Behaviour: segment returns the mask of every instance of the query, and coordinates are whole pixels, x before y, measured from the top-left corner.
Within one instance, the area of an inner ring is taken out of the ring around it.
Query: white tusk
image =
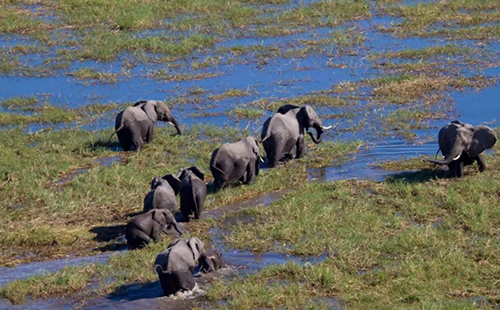
[[[459,155],[452,159],[454,160],[454,161],[459,159],[461,155],[460,153]]]
[[[259,160],[262,162],[264,162],[264,159],[263,161],[262,157],[259,156]]]
[[[326,127],[322,126],[322,129],[327,130],[331,129],[332,127],[332,125]]]
[[[174,125],[174,123],[169,121],[168,124],[173,125]]]

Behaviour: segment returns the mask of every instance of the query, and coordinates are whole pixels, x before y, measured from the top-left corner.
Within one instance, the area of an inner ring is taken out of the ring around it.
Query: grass
[[[31,107],[39,103],[39,101],[38,97],[33,96],[31,97],[15,97],[1,100],[0,103],[4,108],[11,109],[16,109],[20,108]]]
[[[209,290],[208,299],[224,303],[224,309],[243,309],[287,307],[301,308],[320,298],[333,298],[349,308],[418,309],[441,308],[458,309],[482,307],[493,308],[499,303],[499,293],[496,287],[497,275],[500,271],[499,246],[496,229],[500,223],[500,214],[497,207],[498,171],[499,158],[495,156],[487,158],[492,170],[480,174],[475,166],[467,168],[467,176],[461,179],[442,179],[442,174],[429,169],[400,175],[381,183],[366,181],[344,181],[320,184],[304,184],[267,208],[255,207],[230,215],[237,223],[227,227],[226,241],[233,247],[258,251],[274,251],[305,255],[327,255],[326,261],[311,265],[288,264],[271,266],[249,277],[218,281]],[[237,222],[242,216],[253,220]]]
[[[259,118],[265,115],[265,113],[263,110],[248,108],[236,108],[234,109],[226,112],[226,115],[235,117],[239,119],[242,118],[250,119],[254,119]]]
[[[190,158],[207,173],[207,180],[211,179],[208,166],[212,151],[223,141],[231,140],[248,135],[248,132],[210,127],[194,127],[182,136],[172,136],[158,128],[154,144],[150,144],[141,152],[132,156],[125,153],[122,163],[104,167],[95,160],[115,154],[105,145],[110,131],[88,132],[76,130],[45,131],[34,135],[28,135],[19,130],[8,130],[0,132],[5,143],[0,155],[8,160],[1,162],[0,173],[3,177],[0,210],[5,216],[5,224],[1,226],[0,249],[14,249],[17,257],[32,251],[38,259],[60,256],[78,250],[79,255],[89,254],[91,249],[113,245],[114,237],[103,236],[95,233],[96,229],[124,225],[128,220],[127,214],[142,210],[142,201],[151,178],[193,164]],[[1,295],[16,303],[21,302],[27,294],[37,297],[46,297],[51,294],[66,295],[79,291],[97,279],[109,279],[95,293],[109,292],[121,285],[132,282],[147,282],[156,278],[150,266],[159,250],[168,243],[168,239],[164,242],[139,251],[133,251],[112,257],[105,265],[90,265],[86,276],[82,275],[79,268],[67,268],[52,275],[11,282],[0,291]],[[209,209],[258,197],[266,192],[278,191],[290,186],[302,184],[307,177],[307,167],[321,167],[341,162],[347,158],[348,153],[356,151],[360,143],[325,142],[316,146],[309,142],[307,158],[288,163],[283,167],[262,172],[254,184],[223,189],[219,193],[209,195],[203,208]],[[190,225],[190,231],[209,242],[207,232],[213,221],[196,221]],[[89,168],[85,173],[76,175],[62,186],[57,185],[59,179],[83,167]],[[13,259],[5,251],[0,260],[4,265]],[[123,234],[125,226],[121,226],[118,234]],[[22,152],[23,156],[12,156],[16,152]],[[33,259],[30,255],[23,260]],[[165,158],[165,148],[169,154]]]
[[[39,20],[32,18],[30,14],[29,10],[23,10],[10,7],[6,6],[2,6],[0,9],[0,33],[25,33],[35,31],[39,31],[48,28],[48,25]]]
[[[241,97],[250,95],[250,92],[238,89],[230,89],[225,92],[224,93],[210,96],[208,99],[212,100],[217,101],[223,100],[229,98]]]
[[[372,59],[381,58],[398,58],[423,59],[434,56],[439,55],[455,56],[459,55],[463,55],[478,54],[478,49],[472,49],[467,46],[461,46],[454,44],[448,44],[440,46],[431,46],[419,49],[405,49],[400,51],[377,54],[371,54]]]

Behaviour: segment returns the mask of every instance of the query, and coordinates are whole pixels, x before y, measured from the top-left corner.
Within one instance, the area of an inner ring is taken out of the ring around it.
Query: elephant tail
[[[438,153],[439,153],[441,149],[439,147],[435,155],[436,160],[437,159]]]
[[[119,128],[114,131],[110,136],[108,140],[108,142],[110,141],[114,134],[116,134],[116,133],[124,128],[124,126],[122,123]]]

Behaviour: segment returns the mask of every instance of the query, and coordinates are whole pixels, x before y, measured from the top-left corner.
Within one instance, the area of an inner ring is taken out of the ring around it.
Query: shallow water
[[[258,131],[270,112],[257,120],[238,120],[224,113],[234,108],[261,98],[270,97],[275,99],[294,97],[317,91],[326,90],[343,81],[359,81],[379,74],[365,57],[370,53],[447,44],[451,42],[438,39],[409,38],[401,39],[373,30],[378,26],[398,22],[398,19],[381,16],[375,16],[369,20],[352,23],[348,25],[362,28],[367,40],[363,48],[353,48],[356,53],[340,54],[334,52],[335,46],[331,46],[333,57],[327,53],[313,53],[305,57],[291,58],[280,57],[267,59],[265,64],[261,64],[258,59],[247,55],[240,57],[249,62],[242,64],[223,64],[208,70],[194,71],[189,68],[191,63],[212,55],[210,51],[200,53],[187,60],[180,61],[185,66],[179,69],[172,69],[174,73],[220,73],[220,75],[200,80],[169,82],[148,78],[147,73],[164,65],[140,64],[131,70],[132,77],[121,77],[119,83],[107,84],[93,83],[85,84],[74,78],[59,74],[44,78],[0,76],[0,100],[11,97],[50,94],[49,104],[76,108],[96,102],[131,102],[141,99],[168,99],[186,95],[193,86],[205,89],[204,99],[213,94],[219,94],[233,88],[249,90],[251,95],[239,98],[230,98],[206,105],[193,103],[174,106],[173,114],[183,126],[203,123],[244,127],[249,126],[251,131]],[[371,119],[364,116],[368,109],[361,108],[352,119],[326,120],[325,125],[333,124],[335,129],[329,133],[325,140],[349,139],[360,139],[374,146],[352,155],[348,163],[339,167],[333,163],[332,167],[310,170],[309,180],[322,182],[349,179],[367,179],[379,181],[396,172],[377,168],[373,164],[381,161],[403,159],[423,155],[434,156],[437,149],[437,130],[449,120],[459,117],[462,121],[474,124],[486,123],[492,126],[499,126],[500,115],[497,103],[500,96],[500,87],[494,86],[477,92],[473,90],[453,93],[452,97],[456,103],[453,113],[447,119],[432,121],[430,129],[416,130],[416,143],[410,143],[390,137],[373,135]],[[169,305],[181,309],[187,304],[178,302],[173,306],[171,301],[162,298],[158,283],[148,284],[132,284],[125,295],[114,296],[89,303],[88,308],[162,308]],[[325,256],[306,258],[274,253],[256,253],[225,248],[219,241],[217,245],[228,265],[243,274],[255,271],[269,264],[280,264],[292,261],[299,263],[313,263],[323,260]],[[26,264],[12,268],[0,267],[0,286],[13,280],[55,271],[66,266],[81,266],[87,264],[105,262],[111,254]],[[302,44],[297,40],[325,38],[330,35],[331,28],[321,28],[280,38],[242,38],[227,40],[217,43],[215,47],[263,45],[288,48]],[[217,217],[234,210],[257,205],[268,205],[282,197],[284,193],[268,193],[254,200],[204,212],[203,217]],[[26,305],[13,306],[0,299],[0,308],[59,309],[73,308],[69,300],[48,299],[37,301],[28,301]],[[88,66],[109,72],[120,72],[123,60],[106,63],[91,61],[72,63],[70,71]],[[82,127],[90,130],[113,127],[115,115],[109,114]],[[37,42],[24,36],[0,36],[0,47]],[[322,107],[317,109],[321,114],[340,113],[351,109],[340,107]],[[122,158],[117,155],[97,160],[100,165],[108,167]],[[361,120],[367,121],[368,125],[355,132],[341,131]],[[40,64],[45,56],[34,55],[21,57],[30,64]],[[500,75],[500,66],[474,72],[493,76]],[[88,171],[85,167],[61,180],[61,184],[70,181],[75,175]],[[27,133],[39,130],[45,126],[34,124],[27,127]],[[202,117],[201,112],[223,113],[214,117]],[[347,65],[343,68],[327,67],[328,62]],[[452,42],[461,45],[474,45],[470,40]],[[56,128],[72,127],[76,124],[59,124]],[[282,9],[296,6],[300,2],[293,2]],[[491,43],[491,48],[498,50],[498,43]],[[44,15],[43,19],[51,19],[51,15]],[[407,0],[407,4],[420,1]],[[169,126],[161,123],[157,126]]]

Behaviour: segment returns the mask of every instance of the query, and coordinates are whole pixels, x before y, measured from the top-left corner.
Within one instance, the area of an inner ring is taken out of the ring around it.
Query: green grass
[[[226,115],[238,118],[238,119],[242,118],[251,119],[255,119],[261,117],[265,115],[265,113],[263,110],[248,108],[236,108],[234,109],[226,112]]]
[[[39,31],[48,28],[48,25],[39,20],[32,18],[30,14],[29,10],[24,10],[5,6],[0,7],[0,33],[25,33],[35,31]]]
[[[244,90],[236,89],[230,89],[225,92],[224,93],[210,96],[208,99],[218,101],[223,100],[229,98],[241,97],[250,95],[250,92]]]
[[[477,49],[473,49],[467,46],[461,46],[453,44],[448,44],[441,46],[431,46],[419,49],[407,49],[396,52],[391,52],[371,55],[372,59],[381,58],[411,58],[426,59],[438,55],[445,55],[449,56],[466,55],[475,54],[479,53]]]
[[[271,266],[249,277],[227,280],[221,279],[212,286],[208,293],[209,300],[226,302],[224,308],[233,309],[275,308],[280,307],[302,308],[318,298],[335,298],[346,307],[360,309],[418,309],[443,308],[458,309],[482,307],[493,308],[500,302],[496,275],[500,272],[499,245],[496,229],[500,223],[500,212],[497,207],[497,193],[499,186],[499,160],[497,156],[487,158],[491,170],[480,174],[475,167],[467,167],[467,176],[461,179],[442,179],[443,174],[429,169],[398,176],[381,183],[366,181],[346,181],[318,184],[304,184],[267,208],[255,207],[227,216],[236,219],[236,223],[226,227],[229,232],[224,239],[233,247],[258,251],[274,251],[305,255],[328,255],[324,262],[303,266],[292,263],[281,266]],[[238,222],[237,218],[250,216],[252,220]]]
[[[76,78],[80,80],[95,80],[102,83],[114,83],[118,81],[118,74],[114,73],[104,72],[100,72],[93,68],[84,68],[77,70],[73,71],[68,74],[69,75]]]
[[[33,96],[31,97],[14,97],[6,99],[1,100],[0,103],[4,108],[11,109],[16,109],[20,108],[31,107],[39,103],[39,101],[38,97]]]

